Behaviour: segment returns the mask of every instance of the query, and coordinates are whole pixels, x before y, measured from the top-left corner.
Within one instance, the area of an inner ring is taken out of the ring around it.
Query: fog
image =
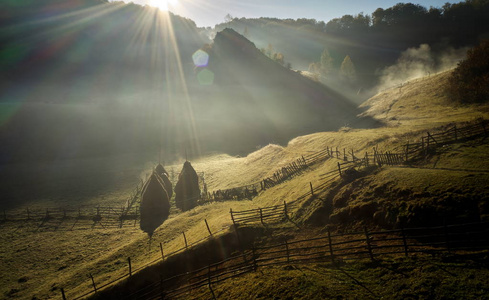
[[[443,50],[438,52],[433,51],[431,47],[427,44],[423,44],[418,47],[410,48],[403,52],[402,53],[396,63],[379,71],[379,84],[375,89],[377,92],[386,89],[397,86],[407,81],[418,78],[445,71],[456,67],[458,62],[465,58],[468,47],[456,49],[452,47],[447,47]]]

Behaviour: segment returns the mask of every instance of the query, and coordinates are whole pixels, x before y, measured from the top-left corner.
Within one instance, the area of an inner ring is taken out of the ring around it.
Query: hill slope
[[[347,231],[352,228],[365,225],[381,228],[392,228],[403,224],[407,226],[423,226],[486,220],[489,216],[489,206],[487,202],[489,171],[487,142],[482,138],[450,145],[422,160],[403,167],[388,167],[368,169],[355,178],[326,180],[324,175],[336,169],[338,160],[333,158],[313,166],[301,175],[260,193],[253,201],[231,202],[224,203],[236,211],[246,207],[264,207],[294,201],[298,204],[291,212],[293,220],[301,229],[288,228],[289,224],[279,224],[278,229],[271,225],[266,225],[267,235],[262,241],[259,235],[261,225],[256,228],[257,238],[264,243],[275,243],[282,238],[298,239],[310,233],[307,228],[322,228],[326,225],[331,230]],[[444,119],[428,118],[409,105],[415,94],[430,95],[443,85],[444,74],[437,77],[418,79],[417,94],[414,87],[406,97],[397,97],[398,88],[389,90],[368,102],[371,108],[379,108],[379,113],[369,112],[375,117],[385,119],[385,112],[375,99],[380,98],[390,103],[398,99],[396,105],[408,107],[400,119],[416,123],[398,124],[394,126],[363,130],[344,130],[337,132],[324,132],[298,137],[290,141],[286,147],[270,145],[242,158],[222,156],[195,162],[196,169],[206,170],[206,180],[210,190],[252,183],[298,157],[328,147],[352,149],[358,157],[375,146],[379,151],[393,150],[407,141],[415,141],[429,128],[431,132],[441,125],[464,120],[460,115],[460,109],[469,113],[469,122],[473,115],[487,118],[486,106],[460,106],[451,104],[445,97],[424,97],[422,112],[429,113],[429,107],[444,104]],[[324,265],[293,265],[283,270],[272,267],[260,267],[261,273],[254,273],[216,287],[216,292],[239,298],[284,295],[312,295],[302,289],[306,281],[314,294],[329,295],[344,294],[343,287],[331,288],[330,279],[322,283],[323,277],[311,275],[317,272],[327,272],[336,278],[346,276],[342,266],[334,268]],[[404,270],[416,270],[416,275],[410,273],[398,282],[389,288],[388,293],[402,295],[422,293],[415,288],[419,284],[426,285],[428,290],[434,289],[431,275],[413,266],[431,264],[415,258],[415,262],[409,260],[388,261],[394,265],[404,264]],[[349,265],[344,266],[357,285],[373,287],[372,290],[355,290],[346,296],[359,295],[366,297],[385,294],[385,286],[375,277],[365,277],[364,272],[379,272],[387,277],[394,276],[394,272],[387,275],[378,264],[360,265]],[[456,294],[465,294],[461,286],[447,278],[440,286],[451,290]],[[472,277],[469,263],[460,262],[464,277]],[[316,189],[314,197],[299,197],[309,191],[311,182]],[[212,203],[202,208],[211,212],[218,203]],[[209,290],[203,289],[192,295],[206,295]],[[163,264],[145,273],[158,272],[158,268],[165,268]],[[113,291],[115,296],[123,290],[123,285]],[[311,273],[304,282],[304,270]],[[454,270],[449,263],[442,268]],[[256,283],[251,291],[248,287],[251,282]],[[263,282],[277,282],[273,287]],[[369,278],[364,285],[361,278]],[[296,273],[294,267],[302,271]],[[263,274],[268,274],[265,281]],[[137,280],[128,281],[136,284]],[[396,286],[402,283],[403,288]]]
[[[30,298],[34,295],[40,298],[59,297],[59,287],[64,287],[70,298],[82,294],[90,289],[90,280],[79,274],[92,273],[98,286],[127,273],[126,257],[131,257],[135,268],[161,257],[159,242],[163,242],[165,254],[183,246],[182,231],[191,244],[208,235],[203,219],[207,219],[212,231],[227,230],[232,223],[229,214],[229,209],[242,210],[279,204],[296,200],[309,191],[311,182],[315,188],[325,182],[323,174],[337,169],[337,159],[330,159],[309,169],[301,175],[260,193],[253,201],[231,201],[204,205],[187,212],[173,215],[155,232],[152,243],[148,244],[147,236],[136,228],[104,229],[99,226],[90,231],[41,231],[38,222],[4,223],[1,228],[2,237],[11,241],[1,246],[3,257],[12,259],[2,260],[2,267],[12,271],[1,276],[4,296]],[[464,214],[476,211],[472,204],[487,197],[487,145],[484,139],[467,144],[453,144],[450,149],[431,157],[416,168],[385,168],[350,182],[332,181],[316,192],[316,197],[301,199],[295,209],[291,211],[295,222],[311,224],[344,226],[343,217],[352,225],[369,224],[388,227],[395,226],[398,216],[411,216],[412,222],[425,221],[426,208],[435,207],[438,216],[442,216],[444,211],[456,214],[461,211],[454,208],[453,204],[471,204],[464,207]],[[270,175],[273,171],[303,155],[332,147],[353,149],[358,157],[375,146],[380,150],[390,150],[408,140],[417,140],[427,129],[442,125],[436,118],[417,117],[417,111],[407,104],[415,98],[406,97],[400,99],[395,105],[407,107],[403,116],[408,121],[416,120],[416,126],[404,125],[371,129],[346,129],[335,132],[320,132],[296,138],[290,141],[286,147],[270,145],[244,157],[232,157],[228,155],[219,155],[207,157],[192,163],[197,172],[204,172],[209,190],[219,189],[252,183]],[[446,103],[443,123],[463,120],[458,110],[463,109],[475,116],[488,117],[486,106],[453,106],[443,98],[437,99],[426,98],[423,102],[429,112],[430,101]],[[372,219],[372,212],[365,214],[360,210],[350,209],[373,202],[380,212],[387,207],[393,208],[393,218]],[[436,77],[419,79],[418,95],[429,95],[435,91]],[[377,96],[387,101],[393,101],[387,95],[397,96],[398,88]],[[329,200],[338,204],[332,210],[325,211],[323,204]],[[49,263],[49,267],[33,263],[42,258]],[[379,113],[372,113],[374,117],[385,118],[383,110]],[[179,171],[180,163],[166,169]],[[378,189],[379,195],[368,194],[370,190]],[[486,210],[487,206],[481,205],[478,216]],[[65,201],[72,204],[74,199],[67,197]],[[434,80],[429,84],[423,85],[424,80]],[[355,215],[352,211],[359,211],[360,215]],[[369,104],[375,108],[373,99]],[[51,249],[41,252],[37,249]],[[397,116],[389,114],[388,118]],[[445,169],[456,169],[449,172]]]

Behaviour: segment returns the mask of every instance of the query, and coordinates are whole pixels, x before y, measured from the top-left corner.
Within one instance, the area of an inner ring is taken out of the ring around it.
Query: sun
[[[164,11],[168,11],[169,7],[169,6],[173,6],[177,4],[178,4],[178,0],[150,0],[149,3],[150,6],[156,7]]]

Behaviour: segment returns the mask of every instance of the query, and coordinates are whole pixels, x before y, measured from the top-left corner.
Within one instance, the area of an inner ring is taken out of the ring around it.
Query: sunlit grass
[[[4,287],[1,293],[13,292],[20,297],[60,297],[59,288],[63,287],[69,296],[76,296],[91,289],[90,279],[85,276],[91,273],[99,285],[127,273],[127,257],[131,257],[134,269],[160,257],[159,242],[163,243],[165,253],[176,251],[184,246],[182,231],[191,244],[209,235],[203,219],[208,221],[211,231],[216,232],[227,229],[232,224],[228,209],[239,210],[276,205],[295,200],[310,189],[309,182],[316,186],[322,182],[321,174],[335,170],[337,160],[331,159],[306,170],[303,174],[265,191],[251,201],[233,201],[204,205],[187,212],[173,215],[156,230],[151,243],[146,235],[136,227],[110,230],[102,229],[71,231],[37,232],[35,222],[18,223],[4,223],[0,229],[1,238],[10,242],[1,245],[2,258],[0,268],[12,271],[0,275],[0,286]],[[397,90],[387,91],[384,96],[386,103],[395,103],[387,116],[384,106],[371,99],[371,114],[384,119],[397,116],[402,124],[375,129],[317,133],[298,137],[290,141],[286,147],[270,144],[244,157],[235,157],[224,154],[211,155],[191,162],[197,172],[204,172],[209,191],[255,183],[273,174],[276,170],[300,157],[330,147],[354,151],[360,158],[367,151],[371,153],[374,146],[387,150],[420,136],[426,129],[443,123],[471,119],[476,116],[487,116],[485,110],[478,107],[460,107],[452,105],[442,98],[432,96],[437,83],[434,76],[428,82],[418,81],[411,91],[407,87],[405,97],[398,98]],[[55,201],[39,202],[37,205],[84,202],[91,204],[113,202],[125,203],[124,185],[127,193],[138,183],[140,175],[151,168],[155,162],[148,160],[147,164],[142,163],[138,166],[125,167],[115,161],[112,165],[99,166],[98,170],[104,169],[117,180],[121,180],[124,170],[131,169],[132,182],[129,177],[115,184],[105,193],[114,194],[106,199],[102,196],[80,197],[68,191]],[[389,181],[398,182],[400,187],[431,185],[433,189],[441,189],[451,184],[451,179],[466,180],[463,170],[452,176],[440,170],[408,170],[400,169],[381,172],[376,180],[380,183]],[[469,162],[471,168],[487,169],[486,165],[476,163],[486,149],[482,145],[475,154],[461,146],[457,155],[443,154],[437,165],[447,168],[460,169]],[[97,171],[96,163],[90,164],[79,162],[91,168],[93,172],[79,171],[79,176],[106,176]],[[170,172],[177,173],[181,168],[183,160],[167,166]],[[443,107],[443,119],[435,118],[437,112],[431,107]],[[318,191],[319,197],[324,196],[327,191]],[[21,277],[27,277],[27,282],[21,282]],[[421,102],[420,95],[427,95]],[[417,85],[419,89],[418,93],[414,89]],[[435,163],[428,160],[427,165]]]

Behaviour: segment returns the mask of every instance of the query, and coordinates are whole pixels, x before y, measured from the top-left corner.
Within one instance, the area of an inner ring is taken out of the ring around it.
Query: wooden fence
[[[46,207],[42,208],[36,207],[27,208],[22,210],[4,211],[3,214],[2,223],[9,222],[34,222],[38,223],[37,230],[48,230],[52,229],[61,231],[66,230],[73,230],[92,229],[96,227],[105,228],[120,228],[130,226],[135,227],[139,218],[139,210],[138,206],[129,208],[125,206],[88,206],[68,207]]]
[[[488,120],[481,119],[475,122],[461,125],[454,124],[443,130],[436,133],[427,132],[419,142],[413,142],[402,145],[393,151],[379,151],[375,146],[372,153],[360,153],[351,149],[328,146],[324,149],[308,155],[304,155],[285,166],[275,171],[273,175],[253,184],[205,193],[202,203],[217,201],[251,199],[259,194],[258,192],[268,189],[300,174],[306,168],[331,158],[335,158],[343,161],[338,163],[338,173],[341,177],[345,170],[352,167],[381,166],[385,165],[390,166],[403,165],[424,157],[436,150],[437,147],[460,141],[471,139],[482,136],[487,136],[487,132]]]
[[[159,242],[159,248],[158,253],[161,256],[151,261],[145,263],[134,268],[133,263],[130,257],[128,257],[127,262],[127,273],[124,274],[110,281],[103,284],[99,284],[96,279],[92,274],[88,274],[88,278],[90,278],[90,282],[93,289],[81,295],[75,297],[69,298],[75,300],[84,298],[104,288],[112,285],[122,280],[123,279],[131,276],[137,272],[146,268],[151,265],[153,265],[158,262],[166,260],[170,257],[186,251],[195,246],[207,241],[211,238],[218,234],[227,230],[226,228],[215,231],[212,231],[207,220],[204,220],[205,226],[203,229],[208,235],[204,233],[204,237],[196,241],[189,242],[185,233],[186,232],[182,232],[182,247],[176,250],[169,252],[164,251],[165,246],[163,242]],[[61,290],[63,300],[64,299],[67,299],[65,289]],[[155,242],[153,239],[153,243]]]
[[[304,155],[285,166],[275,171],[272,176],[266,178],[258,182],[249,185],[227,189],[214,191],[206,195],[207,199],[203,202],[230,200],[238,200],[251,199],[256,196],[257,196],[259,191],[262,191],[282,183],[287,180],[292,178],[297,175],[302,173],[304,169],[315,164],[325,160],[325,159],[329,158],[325,149],[309,155]]]
[[[236,228],[236,224],[242,225],[247,224],[258,223],[258,222],[264,225],[267,223],[273,223],[289,219],[289,210],[296,206],[296,202],[287,204],[284,200],[283,205],[278,205],[241,211],[233,211],[231,208],[230,211],[231,219]]]
[[[303,263],[331,262],[333,265],[339,261],[368,259],[373,261],[390,256],[408,256],[415,253],[421,253],[434,254],[443,252],[454,253],[458,251],[479,251],[489,249],[489,223],[474,223],[468,224],[418,228],[402,228],[393,230],[375,231],[370,231],[365,227],[363,231],[340,234],[329,233],[311,239],[285,240],[281,243],[269,246],[255,247],[242,251],[240,254],[202,268],[157,281],[129,295],[124,299],[175,298],[191,298],[193,290],[205,287],[211,295],[215,297],[213,287],[222,281],[254,271],[261,267],[286,264]]]

